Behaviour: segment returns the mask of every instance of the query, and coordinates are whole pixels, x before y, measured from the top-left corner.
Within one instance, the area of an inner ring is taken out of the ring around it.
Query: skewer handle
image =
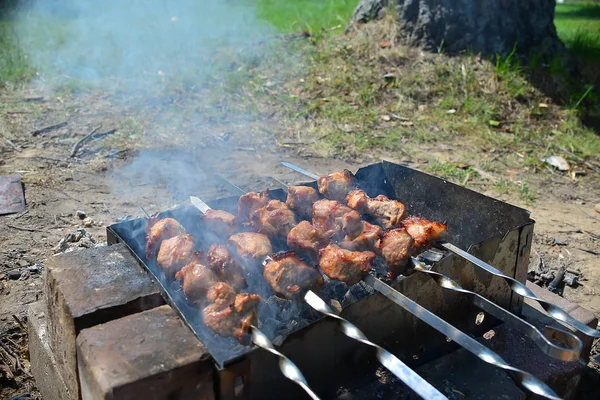
[[[446,249],[456,254],[484,270],[505,280],[513,292],[521,296],[538,302],[543,309],[554,319],[562,322],[587,335],[596,338],[600,338],[600,331],[596,329],[592,328],[577,320],[560,308],[554,304],[539,298],[524,284],[515,279],[504,274],[496,268],[450,243],[442,242],[439,244]]]
[[[367,275],[364,280],[369,285],[392,301],[458,344],[465,349],[475,355],[483,361],[506,371],[507,373],[519,387],[548,399],[561,399],[546,383],[527,372],[511,366],[502,358],[496,353],[420,305],[373,276]]]
[[[293,170],[313,179],[317,180],[321,177],[304,169],[293,164],[286,162],[282,162],[282,165]]]
[[[514,328],[534,341],[541,351],[554,358],[564,361],[575,361],[579,359],[582,348],[582,342],[574,333],[569,331],[547,326],[543,333],[534,326],[482,296],[472,291],[466,290],[456,282],[447,276],[437,272],[427,269],[425,265],[416,260],[412,259],[414,269],[419,272],[427,274],[441,287],[445,289],[454,291],[469,296],[474,304],[481,309]],[[558,341],[561,345],[557,345],[552,341]]]

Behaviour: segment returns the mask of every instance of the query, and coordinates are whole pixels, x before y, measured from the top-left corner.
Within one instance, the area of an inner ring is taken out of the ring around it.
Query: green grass
[[[32,77],[35,71],[29,62],[26,56],[19,47],[17,39],[14,30],[14,25],[9,21],[0,19],[0,87],[10,84],[17,83]]]
[[[313,34],[318,34],[323,29],[327,30],[339,25],[344,27],[349,20],[355,7],[358,3],[358,0],[257,0],[257,13],[259,17],[269,22],[279,30],[284,33],[303,31],[309,32]]]
[[[585,58],[600,59],[600,4],[588,2],[568,2],[570,3],[557,4],[555,14],[555,25],[560,38],[571,51],[580,56]]]

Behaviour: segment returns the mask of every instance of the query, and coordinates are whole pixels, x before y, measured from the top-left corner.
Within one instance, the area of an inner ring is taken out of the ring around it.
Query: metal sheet
[[[0,176],[0,215],[23,212],[26,210],[23,188],[20,175],[14,174],[15,175]]]

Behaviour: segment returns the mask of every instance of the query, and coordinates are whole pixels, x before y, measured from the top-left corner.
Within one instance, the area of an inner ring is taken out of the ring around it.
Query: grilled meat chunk
[[[340,247],[348,250],[357,251],[374,251],[375,253],[379,253],[380,242],[383,231],[381,227],[370,223],[366,221],[362,221],[362,230],[359,235],[353,238],[347,234],[343,242],[340,243]]]
[[[342,228],[348,239],[352,240],[359,236],[363,230],[363,221],[361,215],[357,211],[353,210],[343,215],[342,220]]]
[[[155,256],[163,240],[171,238],[175,236],[183,235],[187,234],[185,228],[176,220],[172,218],[166,218],[160,219],[154,218],[150,218],[147,226],[146,259],[150,260]]]
[[[314,226],[307,221],[301,221],[298,225],[291,230],[287,238],[287,245],[293,250],[307,255],[317,262],[318,259],[319,250],[325,247],[329,244],[330,240],[320,229]]]
[[[421,252],[424,250],[434,242],[438,240],[445,235],[448,225],[437,222],[433,222],[423,218],[413,216],[407,218],[402,221],[402,225],[413,239],[415,252]]]
[[[388,265],[392,277],[402,274],[406,271],[410,257],[413,253],[413,248],[414,240],[405,228],[397,228],[384,233],[379,246],[381,254]]]
[[[239,291],[247,287],[247,283],[242,269],[229,251],[226,246],[213,244],[210,247],[206,254],[206,259],[208,265],[218,278],[218,280],[228,283],[234,290]]]
[[[346,169],[341,172],[335,172],[329,175],[320,177],[317,182],[319,191],[322,195],[331,200],[344,201],[348,192],[355,186],[355,176],[348,170]]]
[[[219,281],[217,275],[208,267],[200,263],[199,259],[196,257],[193,261],[176,273],[175,278],[182,282],[183,291],[188,301],[195,303],[204,300],[207,293],[210,288]]]
[[[344,282],[348,285],[352,285],[358,282],[369,272],[373,265],[376,255],[375,253],[369,251],[361,252],[357,252],[346,250],[334,244],[331,244],[325,248],[320,250],[319,261],[319,268],[331,279],[339,280]]]
[[[181,268],[190,263],[193,259],[195,251],[195,245],[191,235],[185,234],[162,241],[157,257],[157,262],[159,266],[163,271],[167,277],[172,278]]]
[[[207,212],[201,217],[207,229],[219,239],[225,240],[235,232],[237,227],[237,218],[232,214],[223,210],[211,210],[213,209],[205,211]]]
[[[369,215],[373,218],[375,222],[385,230],[387,230],[398,226],[405,214],[405,205],[396,200],[391,200],[382,194],[374,198],[370,198],[363,190],[355,189],[349,193],[346,199],[349,206],[361,213]]]
[[[223,282],[218,282],[211,287],[207,295],[207,299],[210,304],[202,310],[204,324],[220,335],[228,337],[234,337],[242,341],[244,334],[252,324],[256,322],[257,309],[261,299],[260,296],[253,294],[240,294],[236,295],[235,291],[230,286]]]
[[[266,256],[273,252],[273,250],[269,238],[264,234],[253,232],[242,232],[233,235],[228,239],[227,244],[229,250],[241,258],[248,260],[253,260],[259,263],[263,261]]]
[[[319,291],[323,284],[323,278],[317,269],[307,264],[298,257],[294,251],[290,251],[285,253],[276,255],[266,265],[264,269],[264,277],[275,293],[279,296],[290,300],[298,298],[304,295],[308,290]]]
[[[312,209],[313,203],[319,200],[319,194],[314,188],[307,186],[289,186],[287,195],[286,204],[290,209],[294,211],[299,218],[304,219],[310,219],[312,216]]]
[[[266,206],[269,201],[270,193],[268,189],[261,193],[255,192],[250,192],[243,195],[239,198],[238,203],[238,221],[244,223],[250,221],[252,215],[254,211],[262,207]]]
[[[271,200],[266,206],[258,209],[252,214],[251,220],[253,231],[264,234],[271,238],[286,238],[290,231],[297,223],[295,214],[286,204],[278,200]]]
[[[322,199],[313,204],[313,225],[323,231],[326,235],[334,240],[339,240],[343,238],[342,223],[342,217],[347,213],[353,210],[337,201]]]

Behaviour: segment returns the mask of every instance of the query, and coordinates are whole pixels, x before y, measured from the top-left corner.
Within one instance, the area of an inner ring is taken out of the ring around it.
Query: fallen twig
[[[96,134],[96,131],[102,126],[100,125],[92,130],[92,131],[85,136],[76,143],[75,144],[72,149],[70,156],[71,158],[75,157],[75,156],[82,145],[86,142],[91,139],[95,139],[103,137],[111,134],[117,131],[115,130],[117,129],[112,129],[107,131]]]
[[[596,255],[596,256],[600,255],[600,251],[590,250],[582,248],[576,247],[578,249],[582,251],[586,252],[590,254]]]
[[[5,136],[2,134],[0,134],[3,137],[7,144],[8,144],[14,149],[20,152],[22,151],[17,145]]]
[[[26,332],[27,330],[23,323],[20,320],[16,315],[12,314],[13,319],[14,319],[21,329]]]
[[[41,232],[40,230],[23,227],[15,226],[10,224],[6,224],[6,226],[17,230],[31,232]]]
[[[53,125],[48,126],[34,131],[32,133],[33,136],[35,136],[57,129],[61,128],[67,125],[67,121],[63,121],[63,122]]]

